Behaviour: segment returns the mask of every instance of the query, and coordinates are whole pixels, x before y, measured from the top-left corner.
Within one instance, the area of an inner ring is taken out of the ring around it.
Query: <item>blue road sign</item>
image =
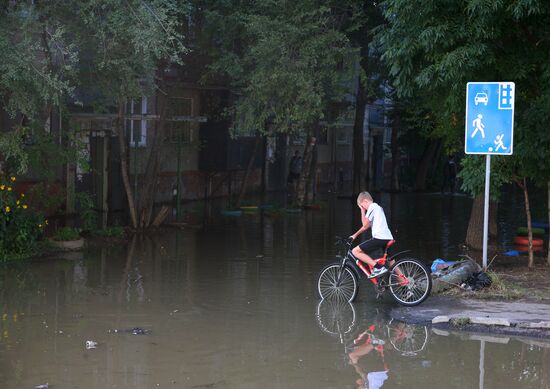
[[[471,82],[467,84],[466,107],[465,140],[465,154],[511,155],[513,151],[513,127],[515,92],[515,84],[511,82]]]

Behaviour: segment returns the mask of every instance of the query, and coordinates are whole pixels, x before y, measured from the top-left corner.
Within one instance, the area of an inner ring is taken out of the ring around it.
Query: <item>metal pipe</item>
[[[132,124],[132,130],[131,135],[134,136],[134,204],[137,204],[138,184],[138,178],[137,173],[138,175],[137,166],[137,159],[138,145],[138,141],[135,132],[135,130]]]
[[[484,213],[483,236],[483,270],[486,271],[487,269],[487,256],[488,234],[489,203],[490,183],[490,161],[491,155],[487,153],[486,160],[485,188],[484,207]]]
[[[177,189],[176,200],[176,218],[179,222],[181,211],[181,184],[180,186],[181,178],[181,154],[182,148],[181,129],[178,129],[177,134],[178,139],[177,140],[177,184],[176,191]]]

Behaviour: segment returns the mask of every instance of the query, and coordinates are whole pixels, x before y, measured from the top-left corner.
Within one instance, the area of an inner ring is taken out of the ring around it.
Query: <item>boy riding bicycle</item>
[[[362,225],[357,232],[350,236],[350,239],[354,240],[365,231],[370,228],[372,232],[372,238],[364,242],[353,248],[352,253],[356,258],[369,265],[372,270],[370,278],[378,277],[388,271],[385,266],[377,264],[375,260],[369,255],[379,249],[385,249],[388,242],[394,238],[389,229],[383,209],[378,204],[374,202],[369,192],[362,192],[358,195],[357,204],[360,209]]]

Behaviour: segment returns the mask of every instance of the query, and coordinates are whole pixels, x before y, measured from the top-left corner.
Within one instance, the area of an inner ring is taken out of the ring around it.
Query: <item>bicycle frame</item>
[[[373,268],[369,265],[364,263],[360,260],[354,256],[351,250],[351,242],[343,242],[347,247],[346,254],[342,258],[342,259],[339,271],[340,275],[346,263],[349,263],[350,267],[354,270],[359,279],[361,279],[365,277],[371,281],[375,285],[379,284],[377,278],[369,278]],[[391,244],[385,248],[383,256],[377,259],[374,259],[377,264],[384,266],[386,263],[391,261],[395,258],[403,254],[412,251],[410,250],[405,250],[397,253],[388,258],[388,250]]]

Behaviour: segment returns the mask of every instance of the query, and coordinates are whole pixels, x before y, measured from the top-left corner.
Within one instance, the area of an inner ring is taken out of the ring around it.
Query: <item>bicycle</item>
[[[389,371],[389,366],[385,364],[384,355],[386,351],[395,351],[403,357],[415,357],[423,352],[429,343],[429,332],[427,327],[408,324],[391,319],[388,321],[376,315],[369,315],[370,320],[362,321],[357,319],[357,314],[353,304],[343,300],[322,300],[318,303],[315,316],[320,329],[325,333],[333,337],[337,337],[344,350],[342,365],[352,364],[358,372],[357,360],[374,350],[382,359],[386,370]],[[360,374],[364,380],[366,374]]]
[[[403,306],[415,306],[426,300],[431,292],[432,285],[431,272],[420,260],[413,258],[406,258],[398,259],[390,268],[387,263],[411,251],[409,250],[399,252],[388,258],[388,250],[396,241],[390,240],[383,251],[383,255],[375,260],[376,264],[384,266],[388,268],[387,272],[375,277],[371,276],[372,268],[355,257],[351,251],[352,240],[337,237],[336,245],[347,250],[344,255],[337,255],[339,261],[328,264],[320,272],[317,279],[317,294],[322,299],[335,299],[353,302],[357,296],[358,290],[358,281],[365,278],[373,282],[378,298],[388,290],[395,301]]]

